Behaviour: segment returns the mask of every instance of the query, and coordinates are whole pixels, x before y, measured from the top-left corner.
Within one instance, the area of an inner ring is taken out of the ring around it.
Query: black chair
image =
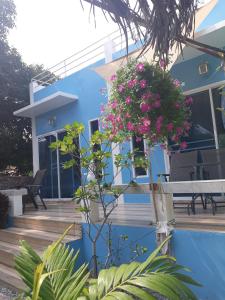
[[[225,179],[225,149],[210,149],[208,150],[203,150],[199,153],[201,153],[201,175],[204,180],[208,180]],[[213,198],[216,196],[222,195],[219,193],[217,194],[206,194],[205,197],[205,206],[207,207],[208,202],[210,202],[212,209],[212,213],[215,214],[215,212],[218,206],[221,207],[225,207],[225,198],[221,201],[217,201]]]
[[[38,205],[35,199],[36,196],[40,196],[39,197],[45,209],[47,209],[46,205],[41,195],[40,190],[45,175],[47,170],[45,169],[41,169],[43,170],[38,170],[31,184],[30,184],[24,187],[27,189],[27,195],[24,195],[23,198],[23,211],[25,211],[25,207],[27,202],[32,202],[35,208],[38,209]]]
[[[171,154],[170,161],[170,174],[160,174],[157,176],[163,176],[166,181],[174,182],[181,181],[190,181],[199,179],[199,170],[198,166],[199,152],[197,151],[191,151],[189,152],[176,152]],[[196,200],[199,196],[204,209],[205,208],[204,203],[204,199],[202,194],[185,194],[185,196],[191,196],[191,200],[174,200],[173,204],[175,209],[183,208],[185,204],[187,207],[188,213],[190,216],[190,208],[195,215],[195,208]],[[180,195],[181,194],[174,194],[174,196],[179,196],[183,198],[184,194]]]

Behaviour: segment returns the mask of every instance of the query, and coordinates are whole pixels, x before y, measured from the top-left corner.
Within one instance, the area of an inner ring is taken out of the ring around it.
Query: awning
[[[127,63],[127,56],[123,56],[123,57],[106,64],[98,67],[94,69],[96,73],[98,73],[101,77],[107,81],[110,81],[110,77],[114,74],[115,74],[118,69]],[[195,22],[195,28],[198,28],[199,26],[204,20],[212,10],[215,6],[217,4],[218,0],[212,0],[200,8],[196,11]],[[172,51],[173,55],[171,59],[171,64],[170,62],[169,69],[170,69],[180,55],[180,51],[176,46]],[[142,57],[148,61],[152,61],[154,53],[153,49],[149,49],[145,54],[145,55]],[[128,58],[133,58],[137,57],[141,53],[142,49],[138,49],[135,51],[131,52],[128,56]],[[200,34],[199,32],[198,37]]]
[[[31,118],[42,114],[65,105],[73,102],[77,100],[79,98],[75,95],[59,91],[55,93],[54,93],[47,97],[46,97],[39,101],[33,103],[14,112],[14,115],[20,117],[27,117]]]

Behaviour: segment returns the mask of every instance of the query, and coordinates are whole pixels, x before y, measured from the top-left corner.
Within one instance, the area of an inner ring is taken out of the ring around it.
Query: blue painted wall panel
[[[221,60],[209,55],[203,54],[193,59],[177,64],[172,67],[171,72],[172,77],[179,80],[184,84],[183,89],[185,91],[186,91],[204,86],[205,86],[212,83],[217,82],[224,80],[225,80],[225,72],[222,70],[217,70],[221,63]],[[199,75],[198,68],[199,64],[204,62],[208,62],[209,66],[209,73],[206,75]]]
[[[117,263],[128,263],[131,259],[134,254],[131,249],[135,249],[136,244],[141,245],[139,246],[148,247],[148,252],[137,260],[141,261],[145,260],[149,255],[156,247],[155,238],[155,227],[136,227],[126,226],[112,225],[112,242],[113,248],[115,252],[115,256],[117,257]],[[107,230],[103,230],[103,237],[105,238],[100,238],[97,245],[98,258],[102,265],[105,261],[107,254],[107,242],[108,238],[107,234]],[[92,256],[92,251],[91,244],[86,232],[87,224],[82,224],[83,240],[83,246],[85,261],[90,263]],[[121,242],[121,235],[128,235],[128,241]],[[118,252],[119,249],[123,250]],[[91,230],[95,230],[94,228]]]
[[[172,243],[173,254],[177,259],[178,263],[182,264],[188,267],[192,270],[193,277],[200,282],[203,286],[202,288],[193,288],[199,297],[199,300],[225,300],[225,233],[191,231],[181,230],[175,230],[173,234],[173,245]]]
[[[172,236],[172,254],[177,258],[177,262],[191,269],[191,276],[203,285],[203,287],[194,287],[193,290],[197,295],[199,300],[225,300],[225,233],[208,232],[200,231],[174,230]],[[120,248],[124,250],[118,253],[118,263],[126,263],[130,261],[132,256],[132,251],[130,250],[135,248],[136,242],[140,245],[148,248],[147,254],[142,256],[137,260],[142,261],[156,248],[155,237],[155,231],[154,227],[142,227],[113,225],[112,230],[112,239],[114,250],[115,252]],[[85,231],[87,227],[87,224],[82,224],[83,232],[83,245],[80,241],[76,241],[72,244],[76,249],[80,248],[82,257],[80,263],[84,261],[90,262],[92,255],[90,242]],[[102,264],[105,260],[107,253],[106,243],[107,239],[106,231],[104,231],[105,237],[99,239],[98,246],[98,257]],[[128,235],[128,241],[125,242],[118,247],[118,243],[121,235]]]
[[[214,8],[206,18],[200,25],[197,29],[197,31],[198,31],[202,30],[219,22],[225,20],[225,0],[218,0],[218,1],[215,7]]]

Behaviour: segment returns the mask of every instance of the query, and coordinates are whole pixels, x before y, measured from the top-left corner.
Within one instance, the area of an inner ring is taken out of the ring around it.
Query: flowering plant
[[[151,64],[134,61],[129,61],[127,65],[118,70],[116,74],[111,77],[112,85],[110,97],[108,104],[104,107],[103,122],[103,126],[111,131],[112,137],[116,136],[120,136],[128,138],[135,135],[137,139],[146,138],[152,145],[156,143],[164,144],[169,137],[174,143],[180,143],[181,148],[186,148],[186,142],[180,142],[181,137],[187,135],[190,128],[190,124],[188,120],[190,116],[190,106],[192,103],[192,97],[183,97],[180,85],[179,80],[173,80],[168,72],[166,72],[158,66]]]

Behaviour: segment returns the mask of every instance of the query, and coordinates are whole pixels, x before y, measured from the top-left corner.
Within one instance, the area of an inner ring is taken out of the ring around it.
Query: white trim
[[[225,80],[220,81],[216,82],[203,86],[201,86],[201,87],[189,90],[183,92],[184,95],[188,95],[200,92],[207,90],[209,90],[211,88],[215,88],[225,84]]]
[[[57,167],[57,171],[58,187],[58,198],[61,199],[61,183],[60,168],[60,162],[59,155],[60,155],[58,147],[57,147],[56,151],[57,157],[56,155]],[[56,134],[55,137],[56,137],[56,141],[58,141],[58,134]]]
[[[78,100],[78,96],[72,94],[59,91],[58,91],[44,98],[39,101],[34,102],[33,98],[33,94],[30,100],[31,104],[22,108],[18,110],[13,113],[15,116],[24,117],[34,117],[60,107]]]
[[[61,129],[60,129],[52,131],[39,135],[37,135],[37,138],[42,138],[49,135],[54,135],[64,131],[67,131],[63,128]]]
[[[139,178],[137,179],[141,178],[139,179],[144,178],[148,178],[149,176],[149,168],[146,169],[146,175],[144,175],[136,176],[135,172],[135,168],[133,164],[132,165],[132,172],[133,178]],[[133,153],[134,150],[133,143],[133,139],[131,137],[130,142],[130,148]],[[147,150],[146,139],[143,139],[144,149],[144,154]],[[147,158],[150,159],[150,158],[151,157]]]
[[[33,168],[33,177],[40,168],[39,159],[39,150],[38,137],[36,135],[36,121],[34,117],[33,117],[31,121],[32,123],[32,150]]]
[[[213,101],[212,88],[211,88],[207,91],[209,91],[210,105],[211,109],[211,113],[213,126],[214,136],[216,149],[220,148],[219,147],[218,139],[217,128],[215,114],[214,104]]]
[[[195,39],[208,34],[224,27],[225,27],[225,20],[218,22],[215,24],[213,24],[213,25],[201,30],[202,31],[199,31],[195,32],[195,36],[194,34]]]

